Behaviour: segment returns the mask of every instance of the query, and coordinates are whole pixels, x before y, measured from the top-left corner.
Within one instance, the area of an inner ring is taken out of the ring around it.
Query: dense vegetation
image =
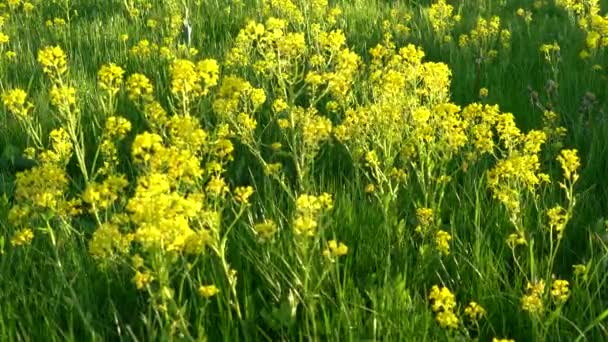
[[[605,111],[607,82],[608,4],[597,0],[349,1],[305,0],[1,0],[0,11],[0,340],[196,340],[297,341],[301,340],[466,341],[598,341],[607,339],[608,223],[608,122]]]

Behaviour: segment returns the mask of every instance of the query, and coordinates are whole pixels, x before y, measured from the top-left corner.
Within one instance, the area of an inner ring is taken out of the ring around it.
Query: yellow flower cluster
[[[452,5],[448,4],[445,0],[438,0],[431,5],[428,10],[428,18],[432,28],[437,37],[442,38],[441,42],[448,42],[452,40],[451,31],[456,23],[460,22],[461,16],[453,13],[454,9]]]
[[[33,108],[33,104],[27,100],[27,94],[24,90],[19,88],[7,90],[2,94],[2,99],[3,103],[7,110],[17,117],[23,119],[28,118],[30,113]]]
[[[202,60],[195,64],[191,61],[183,59],[177,59],[172,62],[169,70],[171,77],[171,91],[173,95],[177,97],[183,102],[191,101],[192,103],[197,97],[207,95],[210,88],[217,85],[219,77],[219,66],[216,60],[210,59]]]
[[[438,251],[444,255],[448,255],[450,252],[450,241],[452,240],[452,236],[447,232],[443,230],[438,230],[435,234],[435,244]]]
[[[481,17],[479,17],[474,28],[467,34],[463,34],[459,36],[459,46],[463,48],[472,48],[480,59],[484,60],[493,60],[498,54],[498,47],[505,49],[510,48],[511,35],[510,31],[501,27],[501,20],[499,16],[494,16],[488,19]]]
[[[330,240],[327,244],[327,248],[323,251],[323,255],[327,258],[332,261],[335,261],[336,258],[346,255],[348,252],[348,248],[345,244],[341,242],[337,242],[336,240]]]
[[[447,287],[441,287],[434,285],[431,290],[429,297],[432,303],[431,309],[436,313],[436,320],[442,328],[454,329],[458,328],[460,321],[458,317],[454,312],[456,308],[456,302],[455,297]]]
[[[93,183],[88,184],[82,195],[82,200],[91,206],[92,211],[108,209],[111,205],[119,199],[129,184],[126,178],[121,175],[111,174],[101,183],[91,182]]]
[[[570,295],[569,282],[566,280],[555,279],[557,280],[553,280],[552,287],[550,293],[552,297],[558,305],[566,302]]]
[[[272,220],[264,220],[263,222],[255,224],[253,228],[260,241],[263,242],[271,241],[277,232],[278,228],[276,223]]]
[[[101,89],[106,91],[113,96],[117,94],[122,84],[123,80],[123,76],[125,72],[121,67],[113,63],[110,63],[101,67],[98,73],[98,84]]]
[[[128,97],[130,100],[135,102],[144,101],[148,102],[152,100],[153,86],[149,78],[142,74],[138,73],[134,73],[127,78],[126,84],[126,88],[128,93]]]
[[[523,8],[518,8],[516,11],[516,15],[523,19],[524,20],[526,24],[530,24],[532,21],[532,11],[528,10],[526,10]]]
[[[580,160],[578,156],[578,151],[575,149],[565,149],[560,152],[560,154],[557,158],[557,160],[560,164],[562,168],[565,180],[569,182],[574,183],[578,180],[579,176],[578,171],[581,165]]]
[[[266,16],[274,14],[292,23],[297,24],[302,24],[304,21],[304,16],[302,12],[295,3],[291,0],[263,0],[262,2],[263,10]],[[315,9],[318,11],[322,8],[322,4],[317,3],[312,5],[317,8]]]
[[[475,322],[478,321],[486,315],[486,310],[477,303],[475,302],[470,302],[467,306],[464,311],[464,313],[470,320]]]
[[[526,286],[527,294],[522,297],[521,302],[522,309],[532,314],[541,314],[544,310],[543,297],[545,289],[545,283],[542,279],[534,283],[527,282],[529,283]]]
[[[206,298],[210,298],[216,295],[220,292],[219,287],[218,289],[216,285],[201,285],[198,290],[198,292],[202,297]]]
[[[29,245],[33,239],[34,235],[33,231],[29,228],[23,228],[16,232],[11,239],[11,245],[14,246],[20,246]]]
[[[608,47],[608,16],[603,16],[600,14],[601,10],[599,1],[595,0],[557,0],[556,4],[564,8],[568,13],[571,19],[577,22],[578,26],[582,29],[585,34],[585,43],[586,47],[580,53],[580,57],[585,59]]]
[[[98,227],[90,241],[88,246],[90,254],[102,264],[112,260],[119,256],[125,255],[129,252],[131,243],[133,239],[133,234],[126,234],[121,231],[119,222],[107,222]]]
[[[51,79],[55,80],[65,74],[67,70],[67,58],[65,54],[62,49],[58,46],[48,46],[41,49],[38,53],[38,62],[42,65],[44,73],[46,73]]]
[[[266,94],[262,88],[255,88],[247,81],[239,77],[233,76],[228,76],[223,79],[216,97],[213,103],[213,107],[214,111],[222,121],[230,125],[230,126],[240,138],[246,141],[252,141],[254,131],[257,126],[257,121],[253,115],[266,101]]]
[[[296,212],[293,221],[293,226],[294,232],[297,236],[312,237],[316,235],[320,217],[324,212],[333,208],[333,201],[331,195],[326,193],[317,196],[305,194],[299,196],[296,201]]]

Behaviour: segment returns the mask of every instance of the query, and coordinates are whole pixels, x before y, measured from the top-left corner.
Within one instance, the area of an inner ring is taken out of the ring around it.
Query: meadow
[[[59,0],[0,0],[0,341],[480,341],[608,341],[608,89],[608,1],[588,0]]]

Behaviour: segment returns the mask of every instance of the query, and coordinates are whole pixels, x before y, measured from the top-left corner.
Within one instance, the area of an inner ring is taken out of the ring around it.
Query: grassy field
[[[430,1],[328,0],[0,0],[0,341],[178,340],[183,341],[608,341],[608,115],[606,111],[608,72],[608,0],[436,0]]]

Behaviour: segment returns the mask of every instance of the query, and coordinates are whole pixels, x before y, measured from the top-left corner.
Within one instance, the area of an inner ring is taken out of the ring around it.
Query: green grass
[[[284,162],[283,184],[264,173],[258,154],[237,135],[233,136],[234,160],[227,164],[224,177],[230,189],[250,184],[255,190],[250,207],[242,208],[230,200],[205,203],[221,212],[220,237],[225,239],[225,250],[175,257],[160,250],[148,251],[134,240],[128,251],[102,263],[90,255],[89,244],[99,227],[93,214],[85,213],[66,220],[38,218],[29,222],[36,235],[30,245],[12,246],[11,240],[20,226],[9,219],[9,211],[23,200],[15,193],[17,176],[13,169],[0,170],[0,341],[162,340],[257,341],[343,340],[424,341],[491,341],[493,337],[529,341],[606,341],[608,244],[605,221],[608,217],[608,124],[606,109],[606,52],[583,62],[578,55],[585,45],[585,33],[552,1],[535,10],[529,1],[449,1],[463,18],[452,29],[453,43],[440,43],[427,20],[428,6],[436,1],[329,1],[343,10],[335,26],[343,30],[349,47],[367,63],[372,59],[368,50],[383,41],[383,20],[390,20],[393,8],[411,13],[410,35],[393,37],[398,47],[411,43],[423,48],[426,61],[446,63],[451,70],[450,100],[463,107],[474,102],[498,104],[503,112],[512,112],[522,132],[542,128],[542,111],[531,103],[529,89],[539,93],[542,104],[550,104],[568,131],[562,146],[577,149],[581,160],[580,180],[575,184],[577,204],[553,259],[554,243],[545,228],[546,210],[559,203],[566,206],[566,197],[557,184],[563,179],[556,152],[547,146],[540,154],[541,169],[552,177],[552,184],[522,198],[522,217],[529,243],[512,251],[504,240],[515,230],[505,207],[493,197],[485,175],[497,162],[491,155],[463,169],[464,155],[459,153],[442,165],[453,177],[441,191],[442,201],[428,200],[438,207],[438,227],[452,235],[449,255],[438,253],[431,236],[418,236],[416,210],[423,205],[429,189],[415,176],[417,165],[408,170],[408,183],[399,185],[394,197],[366,193],[367,167],[334,137],[323,142],[305,165],[311,171],[301,180],[287,141],[272,120],[272,102],[281,92],[280,84],[244,68],[229,68],[223,64],[239,32],[250,20],[265,21],[261,1],[149,1],[152,9],[140,21],[129,20],[122,0],[70,0],[62,1],[32,1],[37,9],[27,17],[21,8],[7,14],[2,31],[11,37],[4,49],[18,53],[15,62],[2,57],[0,64],[0,91],[18,88],[26,89],[45,140],[51,130],[64,124],[48,99],[51,82],[35,59],[41,47],[59,44],[68,56],[69,80],[77,90],[87,166],[92,168],[94,152],[101,140],[102,129],[94,123],[107,117],[100,105],[102,93],[96,82],[100,66],[114,61],[129,74],[144,73],[154,83],[156,99],[168,110],[175,99],[170,93],[170,63],[157,56],[138,58],[128,52],[141,38],[162,45],[160,30],[146,28],[146,18],[160,21],[171,13],[183,14],[183,5],[187,5],[193,29],[192,45],[200,51],[193,59],[214,58],[221,64],[220,82],[234,72],[266,91],[267,100],[256,115],[260,155],[267,163]],[[130,147],[138,134],[150,129],[140,109],[120,90],[116,112],[130,120],[134,128],[118,146],[121,162],[116,171],[125,174],[130,183],[111,210],[101,213],[101,221],[124,210],[144,172],[130,157]],[[479,16],[487,17],[500,15],[502,26],[511,32],[511,48],[499,50],[497,58],[478,67],[471,52],[458,47],[458,36],[471,30]],[[320,218],[318,233],[304,241],[294,231],[295,197],[304,193],[318,195],[324,191],[333,195],[333,208]],[[445,285],[455,295],[461,325],[455,331],[439,327],[428,296],[433,285]],[[0,111],[0,150],[22,152],[34,143],[4,105]],[[529,279],[545,279],[545,314],[535,317],[522,309],[521,302]],[[543,89],[553,76],[538,47],[556,41],[560,46],[559,91],[550,99]],[[192,112],[212,138],[223,118],[211,108],[218,93],[216,86]],[[141,291],[135,287],[131,257],[140,252],[156,279]],[[570,281],[570,296],[564,306],[554,307],[549,293],[553,276]],[[86,184],[74,156],[65,168],[70,178],[69,197],[79,197]],[[272,243],[259,243],[253,224],[272,218],[279,227]],[[348,253],[331,264],[321,254],[332,238],[348,245]],[[350,107],[367,104],[366,74],[362,71],[354,86]],[[470,300],[479,303],[488,313],[476,325],[468,323],[462,312]],[[51,29],[44,24],[53,17],[68,18],[60,3],[69,3],[71,20],[66,27]],[[199,285],[215,284],[221,292],[207,300],[198,294]],[[329,113],[319,104],[320,114],[331,118],[335,126],[342,121],[345,112]],[[534,13],[529,26],[514,13],[520,6]],[[585,279],[572,274],[575,263],[589,266]],[[597,99],[589,109],[581,111],[581,104],[589,91]],[[271,152],[270,143],[282,140],[285,154]],[[289,31],[310,32],[310,25],[291,24]],[[120,226],[123,234],[138,230],[135,221]],[[232,289],[226,267],[238,273]],[[388,132],[370,145],[380,146],[390,138]],[[478,87],[488,87],[489,97],[480,100]],[[304,107],[311,98],[304,95],[294,100]],[[173,291],[172,297],[162,297],[166,286]],[[120,34],[129,34],[127,43],[119,41]],[[608,11],[608,1],[601,1],[602,11]],[[603,67],[601,71],[592,70],[595,63]]]

